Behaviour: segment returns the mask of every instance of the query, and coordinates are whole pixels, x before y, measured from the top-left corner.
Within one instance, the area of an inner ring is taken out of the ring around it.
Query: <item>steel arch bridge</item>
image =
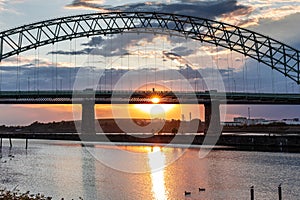
[[[85,37],[97,35],[116,34],[133,31],[166,34],[176,34],[203,42],[209,43],[235,51],[252,58],[278,71],[299,84],[300,84],[299,54],[299,50],[269,37],[249,30],[225,23],[203,18],[174,14],[149,12],[112,12],[110,13],[97,13],[65,17],[43,21],[26,25],[0,32],[0,62],[4,59],[28,50],[37,48],[41,46],[75,38]]]

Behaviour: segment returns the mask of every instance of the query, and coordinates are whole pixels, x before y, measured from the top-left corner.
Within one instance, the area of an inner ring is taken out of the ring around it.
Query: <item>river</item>
[[[161,147],[154,145],[144,145],[140,144],[134,145],[127,144],[111,145],[100,143],[89,143],[83,146],[80,142],[29,140],[29,149],[25,150],[25,140],[13,140],[13,146],[10,150],[8,141],[4,139],[0,160],[0,188],[12,189],[16,187],[23,192],[42,193],[55,199],[79,199],[79,197],[90,200],[97,199],[129,199],[201,199],[205,200],[214,199],[250,199],[250,185],[255,187],[255,199],[278,199],[277,186],[282,183],[283,199],[300,200],[300,153],[286,153],[226,150],[222,149],[210,151],[205,157],[200,157],[199,146],[192,147],[182,146]],[[191,195],[185,195],[183,191],[190,191]],[[205,191],[199,192],[199,188],[205,188]]]

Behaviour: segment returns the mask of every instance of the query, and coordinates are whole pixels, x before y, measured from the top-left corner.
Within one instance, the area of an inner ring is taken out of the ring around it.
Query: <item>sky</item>
[[[55,90],[72,89],[81,68],[88,66],[90,70],[89,84],[99,83],[98,89],[108,90],[114,87],[118,89],[151,89],[154,85],[162,85],[166,88],[179,91],[194,90],[207,90],[202,80],[204,76],[213,83],[209,89],[220,87],[218,80],[208,74],[219,73],[222,78],[222,86],[227,92],[242,91],[255,92],[300,93],[300,87],[277,72],[251,59],[225,49],[175,36],[133,33],[108,36],[99,36],[63,42],[29,51],[16,56],[5,59],[0,64],[1,79],[0,84],[1,90]],[[300,50],[300,29],[299,25],[300,15],[300,1],[276,0],[175,0],[150,1],[138,0],[118,0],[114,1],[100,0],[71,0],[67,1],[55,0],[50,1],[40,0],[0,0],[0,31],[43,20],[66,16],[88,13],[118,11],[150,11],[180,14],[207,18],[235,25],[261,33],[296,48]],[[46,122],[50,121],[71,120],[78,114],[72,112],[72,107],[67,105],[0,105],[1,110],[0,119],[0,124],[13,125],[25,125],[37,121]],[[226,121],[238,116],[248,116],[248,107],[251,107],[251,117],[263,117],[269,119],[276,119],[300,117],[300,106],[258,106],[237,106],[227,106]],[[128,110],[131,117],[138,118],[149,117],[149,109],[143,109],[132,106],[127,107],[115,105],[113,109],[118,110],[118,116],[114,116],[111,106],[96,105],[97,117],[101,118],[122,117],[128,117]],[[188,118],[190,111],[193,118],[203,118],[203,106],[175,106],[171,108],[162,107],[167,110],[164,114],[168,119],[181,117],[183,113]],[[102,73],[100,80],[96,78]]]

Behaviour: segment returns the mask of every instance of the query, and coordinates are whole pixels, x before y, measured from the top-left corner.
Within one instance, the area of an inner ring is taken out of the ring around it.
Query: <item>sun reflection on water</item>
[[[165,182],[164,172],[165,160],[166,160],[165,155],[161,147],[153,147],[152,151],[148,153],[149,163],[150,170],[152,183],[152,190],[154,198],[154,199],[159,200],[161,200],[168,199],[166,191]]]

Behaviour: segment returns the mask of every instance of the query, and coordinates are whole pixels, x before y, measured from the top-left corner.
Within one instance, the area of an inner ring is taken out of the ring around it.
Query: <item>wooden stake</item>
[[[9,138],[10,148],[12,148],[12,142],[11,138]]]
[[[28,147],[28,138],[26,138],[26,144],[25,149],[29,148]]]

